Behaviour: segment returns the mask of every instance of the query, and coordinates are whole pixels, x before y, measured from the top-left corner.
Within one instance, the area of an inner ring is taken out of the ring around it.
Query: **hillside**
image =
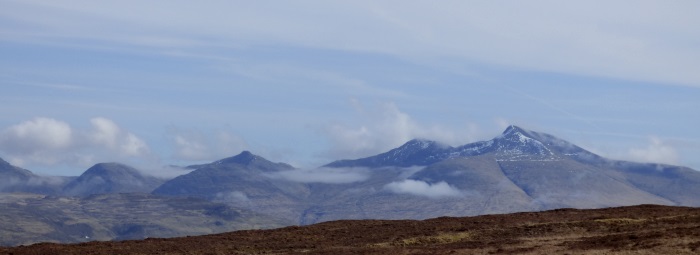
[[[72,196],[87,196],[95,194],[120,193],[149,193],[164,182],[164,180],[142,174],[136,169],[126,165],[117,163],[100,163],[91,167],[80,176],[67,184],[63,189],[63,195]]]
[[[47,242],[73,243],[100,240],[116,240],[139,239],[150,237],[169,237],[207,234],[246,229],[270,228],[290,225],[290,222],[247,210],[226,205],[193,198],[162,197],[146,194],[108,194],[94,195],[82,198],[76,197],[60,197],[20,193],[8,194],[0,194],[0,244],[5,246]]]
[[[700,208],[641,205],[639,206],[588,210],[563,209],[541,212],[535,212],[455,218],[444,217],[420,221],[408,220],[347,220],[322,223],[301,227],[291,227],[269,230],[253,230],[201,236],[164,239],[151,238],[138,241],[106,242],[92,242],[80,244],[38,244],[24,247],[0,248],[0,254],[228,254],[545,254],[697,254],[700,250]]]
[[[59,193],[62,187],[67,183],[75,179],[75,177],[41,176],[35,174],[28,170],[12,165],[1,158],[0,159],[0,192],[25,192],[50,195]]]

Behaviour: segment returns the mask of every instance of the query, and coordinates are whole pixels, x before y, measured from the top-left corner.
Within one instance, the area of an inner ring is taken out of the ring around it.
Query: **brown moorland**
[[[296,226],[270,230],[250,230],[200,236],[173,238],[151,238],[144,240],[112,242],[91,242],[75,244],[62,244],[42,243],[29,246],[9,247],[0,247],[0,254],[359,254],[570,254],[700,254],[700,208],[647,205],[599,209],[560,209],[548,211],[466,217],[444,217],[420,221],[412,220],[342,220],[300,227]]]

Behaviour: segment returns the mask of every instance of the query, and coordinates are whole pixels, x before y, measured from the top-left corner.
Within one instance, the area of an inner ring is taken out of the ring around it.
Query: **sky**
[[[431,139],[454,146],[494,138],[510,124],[560,137],[600,155],[615,159],[683,165],[700,170],[700,28],[700,1],[270,1],[68,1],[0,0],[0,158],[42,175],[77,175],[98,162],[122,162],[155,174],[170,174],[164,166],[203,163],[235,155],[245,149],[276,162],[285,162],[301,168],[313,168],[337,160],[370,156],[395,148],[413,138]]]

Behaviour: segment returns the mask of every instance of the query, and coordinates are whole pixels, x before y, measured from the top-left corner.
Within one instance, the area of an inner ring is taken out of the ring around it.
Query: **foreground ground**
[[[638,206],[590,210],[563,209],[543,212],[456,218],[445,217],[421,221],[392,221],[382,220],[336,221],[301,227],[289,227],[271,230],[242,231],[212,235],[164,239],[149,239],[137,241],[105,242],[93,242],[77,244],[53,244],[47,243],[9,248],[0,248],[0,254],[293,254],[297,253],[312,254],[484,254],[595,254],[700,254],[700,208],[642,205]]]

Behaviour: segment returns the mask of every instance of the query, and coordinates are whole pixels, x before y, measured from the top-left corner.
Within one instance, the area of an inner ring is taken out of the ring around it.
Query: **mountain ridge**
[[[113,193],[136,192],[149,193],[162,184],[164,180],[151,176],[144,175],[139,170],[124,164],[111,162],[109,163],[99,163],[92,166],[77,178],[66,184],[62,190],[62,194],[70,196],[87,196],[95,194]]]
[[[500,151],[500,160],[556,160],[563,156],[576,156],[580,154],[588,158],[602,158],[575,145],[551,135],[527,130],[515,125],[509,125],[498,137],[485,141],[479,141],[455,147],[424,139],[414,139],[396,148],[374,156],[351,160],[338,160],[325,165],[325,167],[380,167],[393,166],[404,167],[428,165],[439,161],[457,157],[475,156],[495,151]],[[551,149],[556,149],[558,154],[553,153]]]
[[[449,216],[455,217],[545,210],[561,208],[596,208],[645,204],[700,206],[700,172],[686,167],[651,163],[637,163],[604,158],[564,140],[551,135],[510,126],[499,135],[490,140],[471,143],[455,147],[424,139],[413,139],[398,147],[370,157],[335,161],[315,169],[298,169],[286,163],[276,163],[247,151],[206,164],[187,166],[193,171],[166,181],[151,191],[152,195],[171,197],[191,197],[229,205],[267,215],[272,215],[300,225],[343,219],[422,219]],[[114,179],[127,179],[136,175],[136,170],[102,171],[88,169],[83,175],[111,176],[105,173],[114,173]],[[107,163],[94,165],[103,168],[116,167],[120,164]],[[115,189],[104,192],[122,192]]]

